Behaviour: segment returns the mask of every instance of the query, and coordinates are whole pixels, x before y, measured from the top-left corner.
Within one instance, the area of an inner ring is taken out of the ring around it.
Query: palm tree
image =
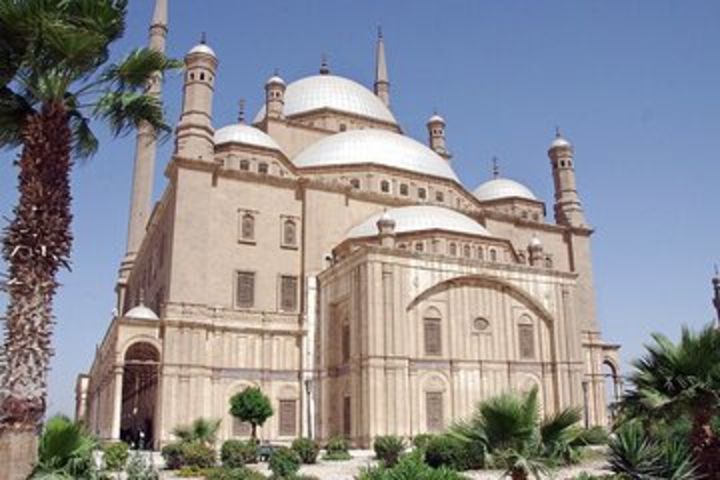
[[[118,63],[108,64],[110,45],[123,35],[128,0],[0,0],[0,147],[22,149],[16,164],[19,170],[19,199],[9,226],[4,230],[2,253],[8,265],[8,299],[6,333],[3,347],[7,365],[0,381],[0,440],[12,434],[15,442],[22,440],[31,444],[45,412],[53,320],[52,301],[58,285],[56,276],[60,268],[68,268],[72,242],[70,173],[75,159],[89,157],[98,149],[98,142],[90,127],[91,119],[106,121],[114,135],[126,134],[145,121],[157,132],[168,131],[160,100],[146,91],[151,82],[160,80],[160,73],[179,65],[160,53],[147,49],[137,49]]]
[[[93,451],[98,445],[97,441],[84,430],[83,426],[62,415],[58,415],[48,420],[40,437],[38,462],[33,471],[31,478],[91,478],[97,471],[93,457]]]
[[[541,418],[539,409],[538,390],[534,388],[526,394],[506,393],[479,403],[472,417],[451,427],[451,434],[464,441],[480,443],[495,464],[502,466],[514,480],[523,480],[532,475],[538,478],[554,465],[574,463],[579,460],[580,447],[588,444],[587,433],[579,424],[581,419],[580,410],[575,408],[564,409],[546,418]]]
[[[680,341],[676,344],[658,333],[652,336],[654,343],[646,346],[646,354],[633,362],[634,371],[630,377],[631,388],[624,397],[621,406],[624,416],[652,420],[660,418],[671,420],[686,414],[692,419],[692,428],[688,439],[701,471],[708,478],[720,478],[720,440],[711,427],[712,420],[720,413],[720,332],[712,326],[708,326],[696,333],[683,327]]]
[[[197,418],[189,425],[178,426],[173,430],[173,434],[183,443],[191,443],[196,442],[207,446],[211,446],[215,443],[217,434],[221,421],[220,419],[213,419]]]

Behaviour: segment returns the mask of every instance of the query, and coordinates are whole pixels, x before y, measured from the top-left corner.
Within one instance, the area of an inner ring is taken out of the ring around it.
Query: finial
[[[279,70],[278,68],[274,68],[273,72],[273,76],[279,76]]]
[[[326,53],[322,53],[321,58],[321,64],[320,68],[319,73],[324,75],[330,73],[327,54]]]
[[[716,263],[715,262],[714,267],[715,277],[719,277],[720,276],[720,272],[718,268],[718,264]]]
[[[144,298],[145,294],[144,289],[140,289],[139,292],[139,300],[138,305],[140,306],[144,306]]]
[[[559,125],[556,125],[555,130],[555,136],[556,138],[560,138],[562,137],[561,132]]]
[[[245,99],[241,98],[238,103],[239,109],[238,118],[238,122],[242,124],[243,123],[245,123]]]
[[[493,178],[496,179],[500,176],[500,172],[498,158],[497,156],[493,156],[492,161],[492,170]]]
[[[203,31],[202,33],[201,31],[201,36],[200,43],[204,45],[205,44],[207,44],[207,36],[205,31]]]
[[[383,39],[382,25],[378,25],[377,29],[377,33],[378,39]]]

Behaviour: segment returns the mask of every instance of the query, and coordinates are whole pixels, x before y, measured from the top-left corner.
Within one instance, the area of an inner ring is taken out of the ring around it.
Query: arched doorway
[[[136,448],[145,449],[151,449],[154,443],[154,418],[157,395],[158,377],[160,354],[156,347],[150,343],[141,341],[130,346],[125,353],[123,375],[120,438],[127,443]]]
[[[617,403],[622,395],[622,380],[618,373],[618,370],[614,362],[607,358],[603,360],[602,367],[602,373],[605,389],[605,398],[607,407],[608,423],[610,426],[614,422],[616,415]]]

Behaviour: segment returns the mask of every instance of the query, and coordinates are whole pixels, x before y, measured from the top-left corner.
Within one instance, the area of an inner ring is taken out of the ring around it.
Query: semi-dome
[[[323,108],[328,108],[395,124],[397,123],[393,115],[385,104],[372,92],[358,83],[347,78],[326,74],[307,77],[288,84],[284,96],[283,115],[291,116]],[[264,105],[255,117],[254,122],[262,121],[266,115]]]
[[[128,318],[144,320],[160,320],[156,313],[149,308],[143,304],[139,305],[134,307],[124,314],[125,317]]]
[[[411,138],[403,135],[385,130],[369,129],[360,129],[338,133],[324,138],[309,146],[293,159],[293,163],[299,167],[316,167],[367,164],[376,164],[414,172],[458,181],[457,177],[447,161],[426,146]]]
[[[214,133],[214,141],[216,146],[229,143],[239,143],[281,151],[281,148],[273,138],[261,130],[249,125],[241,123],[237,123],[220,128]]]
[[[346,238],[356,238],[374,236],[379,234],[377,224],[380,219],[395,221],[395,233],[403,233],[433,230],[439,230],[463,234],[488,237],[492,236],[483,226],[468,216],[448,208],[437,206],[426,206],[410,206],[391,209],[374,215],[349,230]]]
[[[481,201],[487,201],[505,198],[520,198],[535,201],[538,199],[529,188],[518,182],[507,178],[495,178],[482,184],[473,192],[476,198]]]

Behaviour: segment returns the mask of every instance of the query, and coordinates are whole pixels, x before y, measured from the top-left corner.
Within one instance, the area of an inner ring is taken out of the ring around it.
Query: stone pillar
[[[120,440],[122,400],[123,374],[123,366],[115,366],[113,370],[113,396],[114,394],[113,403],[112,419],[111,438],[113,440]]]

